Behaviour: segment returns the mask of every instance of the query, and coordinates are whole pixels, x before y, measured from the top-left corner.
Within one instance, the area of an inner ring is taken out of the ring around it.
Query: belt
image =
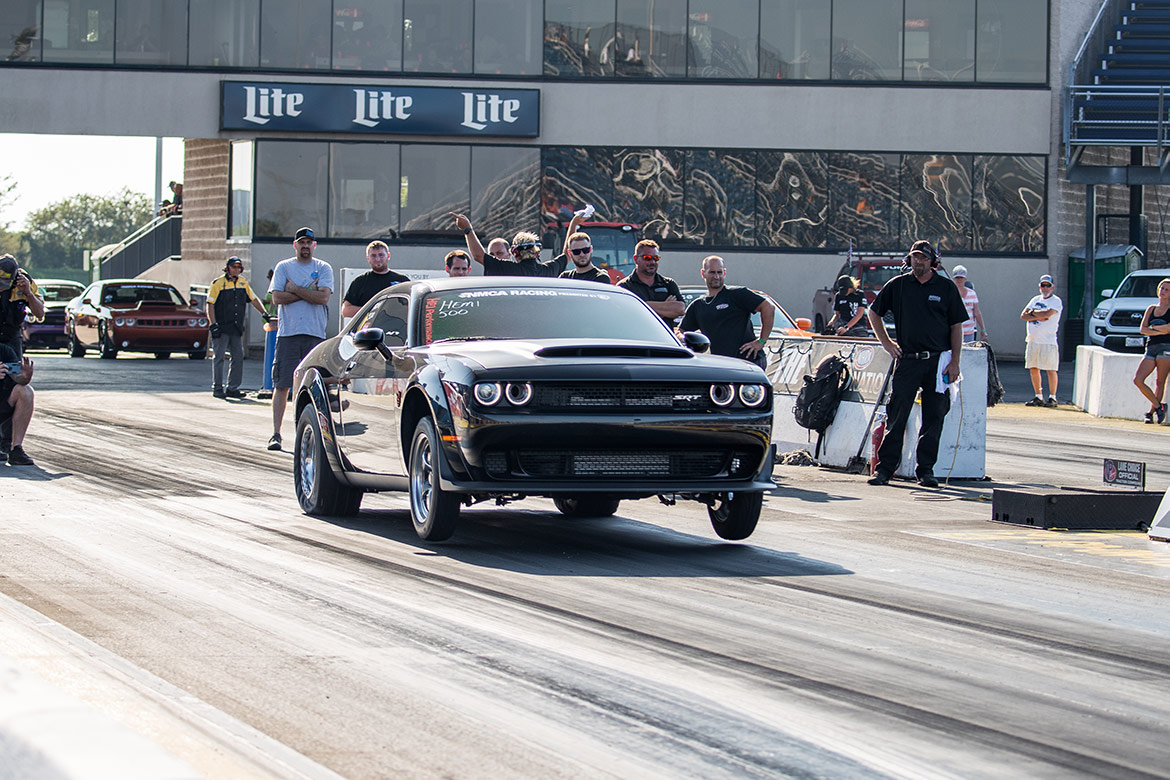
[[[941,352],[937,352],[923,351],[923,352],[910,353],[902,352],[901,359],[924,360],[941,355]]]

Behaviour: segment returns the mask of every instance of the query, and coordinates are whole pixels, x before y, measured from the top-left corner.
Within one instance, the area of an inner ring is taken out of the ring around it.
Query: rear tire
[[[324,448],[315,407],[310,403],[305,408],[298,419],[294,453],[294,484],[298,501],[304,513],[317,516],[347,516],[357,514],[364,492],[342,484],[333,472]]]
[[[762,509],[763,492],[741,493],[719,494],[715,505],[708,508],[709,517],[714,530],[721,538],[729,540],[741,540],[750,536],[756,527]]]
[[[116,359],[118,352],[108,334],[108,326],[104,324],[99,325],[99,354],[102,359]]]
[[[614,499],[603,496],[580,495],[572,497],[554,498],[554,503],[557,509],[566,517],[579,518],[598,518],[609,517],[615,514],[620,504],[620,499]]]
[[[67,347],[70,357],[83,357],[86,352],[86,348],[77,340],[75,332],[73,328],[70,328],[68,338],[68,343]]]
[[[460,496],[442,490],[439,479],[439,439],[430,418],[424,417],[418,423],[413,434],[409,460],[409,494],[412,522],[419,537],[427,541],[442,541],[451,537],[456,527],[460,509]]]

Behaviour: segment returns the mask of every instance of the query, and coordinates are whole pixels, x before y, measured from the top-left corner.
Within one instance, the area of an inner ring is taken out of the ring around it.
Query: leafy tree
[[[13,179],[12,174],[5,174],[0,177],[0,232],[6,232],[9,226],[9,220],[5,218],[5,214],[9,208],[16,199],[15,189],[17,184]]]
[[[82,254],[85,249],[95,250],[105,245],[117,243],[151,220],[154,212],[152,201],[144,194],[131,192],[127,187],[108,197],[85,194],[79,194],[32,212],[28,217],[24,236],[28,244],[28,256],[30,268],[81,268]]]

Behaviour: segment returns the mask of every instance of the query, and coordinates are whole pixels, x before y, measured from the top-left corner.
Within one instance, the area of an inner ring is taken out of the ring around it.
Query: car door
[[[339,391],[341,401],[341,427],[339,441],[351,464],[364,471],[382,474],[405,475],[405,466],[400,447],[399,420],[406,383],[415,367],[406,350],[409,302],[407,296],[390,296],[378,302],[363,315],[350,323],[341,345],[342,355],[347,359]],[[358,350],[352,343],[352,335],[363,328],[381,328],[385,334],[383,343],[388,349],[388,355],[379,350]]]
[[[74,326],[77,340],[84,345],[89,346],[97,345],[98,310],[100,303],[99,298],[103,288],[103,284],[95,284],[90,287],[83,296],[74,320]]]

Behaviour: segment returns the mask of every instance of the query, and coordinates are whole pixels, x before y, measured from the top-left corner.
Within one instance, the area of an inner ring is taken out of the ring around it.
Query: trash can
[[[1131,245],[1102,244],[1097,246],[1094,253],[1094,305],[1103,299],[1102,292],[1107,289],[1115,289],[1127,274],[1142,267],[1142,252],[1138,247]],[[1083,247],[1070,253],[1068,260],[1068,296],[1065,300],[1066,307],[1062,316],[1071,319],[1084,319],[1086,314],[1082,312],[1085,280],[1085,251]]]

